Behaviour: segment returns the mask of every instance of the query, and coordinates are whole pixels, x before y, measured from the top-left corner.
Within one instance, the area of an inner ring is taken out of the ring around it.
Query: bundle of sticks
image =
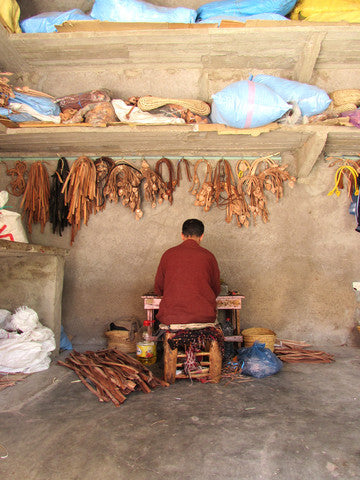
[[[99,401],[104,402],[112,401],[116,407],[120,406],[131,392],[139,390],[145,393],[150,393],[152,389],[161,386],[168,386],[169,384],[157,378],[150,370],[137,360],[115,349],[107,349],[95,352],[89,351],[83,353],[73,352],[67,357],[65,361],[58,361],[57,364],[70,368],[76,373],[83,384],[94,394],[98,397]]]
[[[280,344],[275,345],[274,352],[278,357],[281,361],[288,363],[330,363],[334,361],[334,356],[327,353],[323,351],[311,350],[307,349],[310,345],[303,342],[297,342],[289,340],[280,340]]]

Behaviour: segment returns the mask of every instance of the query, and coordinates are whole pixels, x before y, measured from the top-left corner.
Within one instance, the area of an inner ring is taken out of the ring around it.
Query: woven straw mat
[[[138,107],[143,111],[149,111],[163,106],[168,104],[172,104],[179,105],[189,110],[195,114],[202,115],[206,116],[210,114],[210,106],[205,102],[200,100],[192,99],[176,99],[162,98],[150,96],[144,96],[139,98],[138,103]]]

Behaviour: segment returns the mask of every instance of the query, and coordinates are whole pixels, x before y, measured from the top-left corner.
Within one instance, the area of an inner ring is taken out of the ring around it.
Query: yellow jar
[[[138,342],[136,346],[136,352],[137,358],[142,364],[147,365],[151,365],[155,363],[156,361],[156,344],[153,342],[148,342],[144,341],[142,342]]]

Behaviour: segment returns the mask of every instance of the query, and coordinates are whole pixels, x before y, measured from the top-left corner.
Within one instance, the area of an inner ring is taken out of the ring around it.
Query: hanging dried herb
[[[64,230],[69,224],[67,217],[68,217],[69,209],[65,202],[65,195],[62,191],[62,189],[69,173],[69,166],[66,157],[61,157],[58,161],[57,168],[52,177],[50,192],[50,210],[49,215],[52,226],[52,230],[55,235],[56,231],[61,237]]]
[[[156,207],[157,201],[160,205],[163,201],[168,199],[167,186],[160,176],[156,172],[152,170],[147,162],[143,159],[141,168],[141,172],[145,180],[144,185],[144,190],[145,200],[150,202],[153,208]]]
[[[49,208],[50,186],[49,176],[45,164],[39,161],[32,163],[29,171],[28,180],[22,201],[20,206],[23,210],[22,217],[26,219],[26,222],[29,233],[32,233],[32,224],[41,223],[41,232],[43,232],[45,225],[49,219]]]
[[[194,205],[203,207],[204,211],[209,211],[211,207],[215,200],[214,195],[215,194],[214,187],[212,179],[212,169],[210,164],[206,159],[201,159],[197,161],[194,167],[193,183],[190,189],[191,192],[196,198]],[[198,174],[198,168],[203,161],[206,165],[206,172],[204,180],[202,185]]]
[[[166,158],[162,157],[164,158],[159,159],[156,164],[155,167],[155,171],[163,180],[166,186],[168,199],[171,205],[173,202],[173,192],[176,186],[176,182],[174,178],[174,168],[170,160]],[[165,181],[163,176],[162,173],[162,166],[164,163],[167,167],[168,171],[168,181]]]

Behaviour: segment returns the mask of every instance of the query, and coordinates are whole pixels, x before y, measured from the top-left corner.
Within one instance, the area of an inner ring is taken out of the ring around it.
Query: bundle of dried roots
[[[104,189],[104,196],[112,202],[117,202],[119,198],[120,198],[124,206],[128,206],[135,215],[136,219],[140,219],[142,217],[143,213],[140,207],[141,201],[140,190],[140,186],[142,178],[142,173],[137,169],[131,165],[125,162],[122,162],[113,167],[110,173],[108,180]]]
[[[50,192],[50,222],[53,228],[53,233],[59,232],[60,237],[65,227],[69,225],[68,219],[67,219],[69,211],[68,207],[65,203],[65,196],[62,190],[64,183],[66,180],[70,170],[66,158],[62,157],[58,160],[57,168],[55,172],[52,176],[52,180]]]
[[[174,178],[174,169],[173,165],[169,159],[163,157],[163,158],[159,159],[156,164],[155,167],[155,171],[163,180],[166,186],[168,199],[171,205],[173,202],[173,192],[176,186],[176,182]],[[162,165],[165,164],[167,168],[168,172],[168,181],[165,181],[163,176],[162,173]]]
[[[203,207],[204,211],[209,211],[211,207],[215,200],[215,194],[214,187],[212,179],[212,169],[210,164],[206,159],[201,159],[196,162],[194,167],[193,182],[190,191],[196,198],[194,205]],[[203,161],[206,165],[206,171],[204,179],[202,183],[199,177],[198,172],[198,168]]]
[[[94,162],[86,156],[80,156],[73,164],[71,168],[62,190],[65,202],[69,207],[68,220],[72,227],[71,244],[73,243],[76,235],[81,226],[81,220],[87,225],[89,216],[93,211],[96,201],[96,170]]]
[[[145,200],[150,202],[153,208],[155,208],[157,203],[161,204],[165,200],[169,198],[168,194],[168,190],[167,186],[159,174],[152,170],[147,162],[143,159],[141,167],[141,172],[144,179],[144,192]]]
[[[49,176],[45,165],[43,162],[37,161],[32,164],[29,171],[28,180],[27,184],[21,204],[21,208],[23,209],[22,217],[26,219],[27,226],[29,233],[32,233],[32,224],[40,223],[41,227],[41,232],[43,232],[45,225],[49,219],[49,208],[50,186]]]
[[[114,168],[115,164],[114,160],[109,157],[102,156],[94,161],[96,172],[96,198],[95,213],[105,210],[106,199],[104,193],[104,189],[109,178],[110,172]]]

